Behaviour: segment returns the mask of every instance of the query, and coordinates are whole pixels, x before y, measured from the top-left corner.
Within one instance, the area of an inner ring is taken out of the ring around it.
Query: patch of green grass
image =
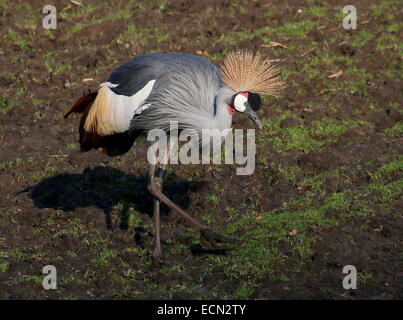
[[[20,48],[22,52],[27,52],[30,48],[30,42],[28,39],[24,38],[18,33],[12,29],[9,28],[6,37],[6,39],[10,42],[16,45]]]
[[[358,94],[365,97],[368,97],[368,86],[367,81],[373,78],[373,74],[365,69],[357,67],[353,58],[348,56],[338,56],[323,52],[311,57],[307,57],[301,71],[303,73],[307,75],[303,80],[303,82],[313,88],[318,95],[323,95],[326,97],[332,97],[346,91],[352,94]],[[327,79],[327,76],[331,73],[339,70],[344,70],[344,74],[339,78],[335,79]],[[321,83],[326,82],[326,87],[320,86],[315,88],[315,83]]]
[[[74,68],[73,67],[71,64],[67,63],[62,63],[64,64],[57,65],[54,71],[54,73],[55,75],[62,72],[66,71],[70,71]]]
[[[317,18],[324,17],[326,14],[328,9],[326,7],[322,6],[309,6],[308,8],[304,9],[303,8],[303,13],[305,13],[309,16],[312,16]]]
[[[91,260],[93,266],[97,268],[102,268],[107,266],[111,260],[117,257],[118,253],[116,250],[113,250],[108,248],[104,248],[97,254],[99,255]]]
[[[130,213],[128,219],[128,225],[129,229],[132,228],[140,226],[142,223],[142,221],[140,217],[133,213]]]
[[[9,264],[10,263],[4,262],[2,263],[0,263],[0,275],[4,273],[8,270]]]
[[[258,36],[256,32],[252,30],[241,28],[240,29],[224,35],[224,33],[222,36],[212,40],[214,45],[223,45],[226,47],[235,47],[240,43],[253,40],[254,38]],[[226,55],[224,54],[223,53],[222,58]],[[218,62],[218,60],[214,60],[212,61]],[[210,41],[206,39],[202,39],[208,41]]]
[[[229,257],[209,258],[215,264],[225,265],[225,272],[229,277],[241,280],[240,290],[233,295],[237,297],[248,297],[253,290],[243,292],[244,288],[257,285],[257,279],[271,272],[282,259],[304,260],[311,253],[311,249],[317,240],[315,232],[334,225],[347,222],[351,217],[368,216],[372,213],[372,208],[375,203],[382,205],[387,210],[391,209],[393,201],[403,190],[403,180],[388,183],[376,182],[362,187],[359,192],[348,190],[326,194],[323,187],[326,177],[337,177],[341,179],[340,184],[352,186],[351,181],[348,177],[342,177],[342,169],[335,169],[313,177],[306,178],[297,184],[302,187],[307,188],[303,197],[293,199],[278,209],[268,212],[250,212],[246,214],[240,214],[232,213],[232,222],[226,226],[226,233],[231,236],[238,235],[245,243],[234,253],[230,252]],[[371,175],[375,177],[385,178],[401,170],[401,161],[395,161],[384,165]],[[278,251],[278,245],[280,241],[291,242],[291,248],[287,259]],[[326,213],[334,210],[341,213],[338,218],[328,217]]]
[[[73,67],[70,63],[68,63],[63,60],[57,58],[58,54],[56,51],[47,51],[44,55],[44,61],[43,63],[46,68],[47,69],[49,74],[57,75],[58,74],[66,71],[70,71],[74,68]]]
[[[15,74],[7,70],[0,70],[0,77],[4,78],[5,80],[10,81],[10,82],[15,81],[16,77]]]
[[[213,213],[209,212],[205,214],[202,217],[203,220],[205,221],[207,225],[211,225],[211,224],[213,221],[214,216]]]
[[[87,279],[82,278],[82,275],[78,274],[71,273],[71,274],[64,275],[59,281],[58,279],[58,286],[61,287],[65,286],[67,284],[82,285],[86,285],[88,281]]]
[[[212,195],[207,196],[206,201],[215,206],[220,202],[220,200],[218,196],[214,194],[210,194]]]
[[[14,163],[13,161],[4,161],[6,162],[1,162],[0,165],[0,170],[6,170],[12,168]]]
[[[234,253],[230,253],[228,257],[211,257],[210,261],[215,264],[225,265],[225,272],[229,277],[241,280],[241,284],[233,297],[242,298],[249,297],[253,290],[253,286],[258,284],[257,279],[271,272],[280,261],[284,259],[303,260],[311,254],[311,249],[317,240],[315,232],[347,221],[352,217],[369,216],[374,203],[380,204],[387,210],[391,209],[392,200],[396,198],[403,188],[403,180],[389,183],[375,182],[363,187],[359,193],[349,190],[327,194],[322,190],[327,177],[341,177],[340,169],[328,171],[320,175],[304,179],[297,184],[302,187],[309,188],[304,197],[296,198],[277,209],[269,212],[250,212],[246,214],[232,214],[233,222],[227,225],[226,233],[231,236],[238,235],[245,243]],[[384,178],[401,170],[401,162],[394,161],[379,168],[373,175]],[[291,248],[287,259],[279,252],[278,245],[280,241],[291,242]],[[328,217],[326,213],[330,210],[340,212],[339,218]],[[340,183],[351,185],[351,181],[347,178]]]
[[[348,206],[349,206],[350,202],[345,192],[338,192],[332,194],[325,199],[324,204],[321,209],[325,211],[322,212],[325,212],[330,209],[334,209],[342,211],[347,210]]]
[[[277,162],[271,162],[272,165],[279,174],[281,178],[281,182],[284,183],[295,183],[297,180],[297,174],[300,170],[299,167],[288,166],[281,163],[282,162],[275,163]]]
[[[12,10],[13,6],[11,3],[5,2],[0,2],[0,15],[3,17],[5,17],[7,13],[11,10]]]
[[[400,104],[396,102],[389,102],[389,104],[388,104],[390,108],[394,109],[402,114],[403,114],[403,112],[400,107]]]
[[[315,177],[310,177],[306,178],[298,183],[299,186],[308,189],[308,191],[314,194],[321,190],[323,185],[325,182],[325,174],[322,174],[318,175],[313,176]]]
[[[386,31],[389,32],[393,33],[394,32],[398,32],[402,30],[403,28],[403,23],[399,22],[397,23],[393,23],[389,25],[386,27]]]
[[[18,259],[22,259],[23,255],[23,251],[22,253],[21,249],[15,248],[11,248],[13,249],[9,249],[6,251],[1,250],[0,253],[0,258],[10,257],[13,258]]]
[[[365,30],[361,30],[353,37],[351,41],[351,45],[358,48],[364,46],[367,42],[372,41],[375,37],[375,35],[374,34],[370,32]]]
[[[332,137],[336,137],[340,135],[346,131],[348,126],[346,122],[341,121],[337,121],[333,118],[329,117],[326,117],[319,121],[315,121],[313,124],[313,127],[311,131],[311,135],[316,138],[319,139],[327,139]]]
[[[76,143],[71,143],[69,144],[68,144],[64,147],[68,150],[75,150],[79,149],[79,145]]]
[[[273,39],[278,38],[284,38],[288,39],[291,38],[302,39],[306,37],[308,32],[312,30],[318,26],[318,22],[310,20],[304,19],[300,21],[287,21],[282,25],[278,27],[265,27],[257,30],[256,33],[262,40],[264,43],[264,37],[269,37]]]
[[[392,1],[380,1],[382,2],[375,3],[370,5],[370,10],[371,10],[373,15],[378,16],[380,16],[385,13],[392,9],[393,11],[394,5],[392,8]]]
[[[307,256],[310,252],[310,248],[316,240],[311,232],[339,223],[334,219],[325,218],[324,214],[327,210],[333,209],[343,210],[347,205],[348,201],[343,193],[336,193],[328,197],[323,201],[323,205],[318,208],[312,205],[312,202],[302,198],[297,200],[281,209],[268,212],[263,212],[258,215],[250,213],[240,216],[236,222],[228,225],[226,229],[227,233],[232,235],[241,234],[241,238],[246,242],[238,249],[236,254],[232,254],[227,258],[219,257],[227,262],[226,273],[231,276],[238,278],[246,277],[255,279],[268,273],[282,258],[278,251],[278,242],[282,240],[291,242],[293,246],[292,251],[292,257],[295,259],[300,259]],[[292,208],[295,204],[302,209]]]
[[[369,175],[372,179],[376,180],[383,179],[389,179],[395,175],[395,174],[402,173],[403,171],[403,157],[400,157],[400,159],[387,163],[384,164],[378,169],[373,173],[369,173]]]
[[[133,42],[139,45],[145,45],[150,42],[162,43],[167,41],[171,38],[169,33],[162,33],[158,28],[152,27],[139,27],[133,24],[129,24],[126,30],[118,36],[117,41],[118,43],[127,42]]]
[[[90,19],[92,14],[96,11],[96,6],[93,6],[89,4],[86,4],[82,6],[75,7],[74,10],[68,10],[59,12],[58,15],[62,18],[67,20],[68,19],[81,19],[84,21]]]
[[[305,153],[311,150],[320,148],[324,144],[312,138],[309,132],[309,129],[303,126],[295,126],[284,129],[281,137],[277,136],[273,138],[273,146],[277,152],[283,152],[289,150],[294,150]]]
[[[80,22],[75,25],[66,31],[64,38],[64,40],[67,38],[71,38],[74,34],[86,27],[91,26],[95,26],[95,25],[111,21],[122,19],[126,19],[132,16],[133,14],[130,8],[131,7],[125,7],[123,8],[116,8],[116,9],[113,14],[99,18],[95,18],[91,21],[86,23]]]
[[[393,49],[401,49],[402,47],[401,41],[399,41],[399,37],[391,32],[394,32],[392,31],[385,33],[375,39],[376,47],[377,50],[381,51]]]
[[[402,137],[403,133],[403,122],[397,122],[393,127],[389,128],[387,128],[384,132],[388,135],[396,137]]]
[[[403,190],[403,179],[401,179],[396,181],[385,184],[386,183],[378,182],[372,183],[364,187],[364,189],[367,193],[367,195],[370,195],[372,199],[371,200],[372,203],[377,203],[383,206],[387,210],[391,210],[393,206],[392,205],[392,201],[402,194]]]
[[[20,105],[21,105],[21,101],[19,101],[12,99],[9,97],[3,94],[1,94],[0,97],[0,113],[6,114],[12,110],[14,108]]]
[[[36,183],[46,178],[47,177],[52,176],[56,171],[56,167],[49,162],[48,162],[46,166],[40,171],[39,172],[35,172],[32,174],[31,174],[29,178],[31,181]]]
[[[297,125],[281,128],[281,121],[289,117],[290,113],[286,112],[271,121],[263,120],[262,122],[265,126],[264,132],[260,133],[258,138],[258,142],[263,144],[270,143],[277,152],[284,152],[290,150],[295,150],[306,153],[311,150],[318,149],[328,143],[336,141],[338,137],[350,127],[356,126],[360,124],[359,122],[338,120],[330,117],[326,117],[313,123],[311,127],[307,127],[302,119],[297,119]]]
[[[318,54],[310,56],[305,58],[303,66],[301,71],[306,73],[309,78],[317,78],[316,73],[322,78],[324,78],[328,75],[322,71],[327,69],[329,73],[336,66],[343,66],[347,67],[353,65],[354,61],[352,57],[346,56],[339,56],[333,55],[325,51],[326,52],[318,52]]]
[[[43,104],[43,101],[40,99],[36,98],[32,98],[31,101],[33,105],[34,106],[38,106]]]
[[[248,284],[245,284],[238,287],[235,291],[233,295],[235,299],[245,300],[249,298],[250,296],[254,291],[256,287],[257,286],[252,283]]]
[[[13,30],[11,29],[9,29],[7,33],[7,40],[13,43],[16,43],[17,41],[18,34]]]
[[[233,16],[246,13],[247,9],[244,6],[242,2],[243,1],[231,1],[230,5],[231,11]]]

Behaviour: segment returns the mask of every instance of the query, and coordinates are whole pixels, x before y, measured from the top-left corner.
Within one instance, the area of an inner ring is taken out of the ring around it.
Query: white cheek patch
[[[245,103],[246,101],[247,103],[247,97],[241,94],[239,94],[235,97],[234,102],[234,108],[239,112],[244,112],[246,108]]]

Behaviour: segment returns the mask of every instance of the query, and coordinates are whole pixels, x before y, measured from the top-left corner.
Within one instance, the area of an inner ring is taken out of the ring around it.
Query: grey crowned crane
[[[220,67],[200,57],[188,54],[173,54],[153,53],[139,56],[119,67],[111,73],[107,81],[101,84],[98,91],[87,95],[77,101],[64,118],[75,112],[82,113],[79,128],[81,152],[98,148],[110,156],[120,155],[129,151],[136,139],[154,129],[161,129],[169,134],[171,121],[177,121],[179,130],[192,129],[199,133],[203,129],[230,129],[233,115],[237,112],[248,116],[259,127],[262,126],[255,112],[260,105],[260,95],[280,96],[284,84],[279,75],[279,71],[266,59],[262,59],[260,54],[247,51],[229,53]],[[153,258],[158,259],[162,253],[160,241],[160,215],[159,210],[160,201],[185,219],[188,224],[200,230],[202,236],[215,246],[217,242],[236,242],[238,241],[217,234],[190,216],[162,193],[163,177],[166,164],[150,165],[147,188],[154,198],[154,243]]]

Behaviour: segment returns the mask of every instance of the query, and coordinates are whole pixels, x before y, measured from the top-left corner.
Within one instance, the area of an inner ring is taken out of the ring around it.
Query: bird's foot
[[[242,241],[238,239],[231,238],[223,236],[214,232],[210,229],[206,228],[207,229],[202,229],[201,232],[202,237],[208,241],[213,247],[217,247],[217,243],[231,243],[238,244],[242,243]]]

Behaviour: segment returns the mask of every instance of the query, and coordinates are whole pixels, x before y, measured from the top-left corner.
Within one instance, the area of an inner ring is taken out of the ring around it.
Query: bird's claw
[[[210,229],[206,228],[207,229],[202,229],[201,232],[202,237],[208,241],[208,242],[214,246],[217,246],[217,242],[222,243],[242,243],[242,241],[237,239],[226,237],[221,235],[214,232]]]

